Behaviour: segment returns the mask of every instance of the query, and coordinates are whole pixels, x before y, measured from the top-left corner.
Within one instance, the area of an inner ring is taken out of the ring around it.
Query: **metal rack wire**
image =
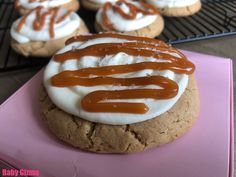
[[[162,34],[159,38],[171,44],[174,44],[199,40],[219,37],[236,34],[236,0],[204,0],[202,10],[198,13],[194,15],[189,17],[173,18],[165,17],[165,28]],[[19,16],[14,9],[14,0],[0,0],[0,72],[3,72],[28,68],[37,67],[42,67],[47,63],[49,59],[35,58],[26,58],[17,54],[11,49],[10,44],[10,36],[9,32],[12,22]],[[80,9],[78,13],[83,18],[91,32],[95,32],[93,25],[94,18],[95,14],[93,12],[87,13],[85,9]]]
[[[26,58],[22,56],[17,54],[11,49],[10,44],[10,29],[11,25],[15,19],[17,19],[19,16],[15,10],[14,9],[14,0],[0,0],[0,72],[13,71],[21,69],[29,68],[34,67],[40,67],[45,65],[48,61],[48,59],[34,58]]]
[[[174,44],[199,40],[219,37],[236,34],[236,0],[204,0],[203,3],[203,7],[200,12],[192,16],[187,17],[175,18],[171,18],[165,17],[165,29],[162,34],[159,38],[171,44]]]

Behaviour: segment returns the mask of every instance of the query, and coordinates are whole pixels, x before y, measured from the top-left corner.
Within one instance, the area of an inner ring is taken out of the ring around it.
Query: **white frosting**
[[[23,7],[27,9],[33,9],[39,6],[43,6],[45,8],[50,8],[63,5],[64,4],[68,3],[72,0],[48,0],[41,2],[39,0],[34,2],[29,3],[29,0],[19,0],[19,4]]]
[[[177,8],[189,6],[194,4],[198,1],[200,0],[147,0],[147,2],[157,7],[162,8]]]
[[[142,13],[138,13],[135,19],[130,20],[128,19],[123,18],[119,13],[117,13],[111,9],[107,10],[107,15],[109,20],[113,25],[114,29],[116,29],[116,31],[124,32],[131,31],[135,30],[140,29],[149,25],[153,23],[158,17],[158,15],[143,15]],[[97,23],[101,25],[105,30],[107,28],[103,25],[103,21],[102,14],[103,8],[100,8],[96,15],[96,19]],[[127,13],[129,13],[129,8],[123,3],[121,6],[122,10]],[[142,6],[139,4],[141,3],[136,2],[132,2],[132,3],[138,7]],[[131,1],[129,1],[130,2],[131,4]]]
[[[36,15],[35,11],[33,11],[27,18],[25,23],[22,28],[19,32],[15,31],[20,21],[23,17],[22,17],[14,22],[12,26],[10,31],[12,38],[16,40],[19,43],[26,43],[30,41],[47,41],[52,40],[49,33],[50,16],[48,15],[46,18],[44,26],[41,31],[35,31],[32,26],[34,19],[35,21]],[[54,35],[55,35],[53,39],[57,39],[65,37],[71,34],[80,27],[80,18],[76,13],[72,12],[69,16],[59,23],[55,24],[54,27]],[[57,17],[61,16],[67,12],[65,9],[59,9],[59,11]]]
[[[52,59],[47,66],[45,70],[44,77],[44,84],[49,96],[54,103],[60,108],[64,111],[90,121],[116,125],[120,125],[141,122],[146,120],[151,119],[164,113],[170,109],[176,103],[183,93],[188,83],[188,76],[184,74],[180,75],[173,72],[169,70],[161,71],[149,70],[143,70],[136,72],[121,74],[112,75],[112,77],[140,77],[150,75],[159,75],[167,77],[177,83],[179,87],[179,91],[176,97],[169,99],[164,100],[146,99],[118,100],[108,100],[113,102],[117,101],[128,102],[138,102],[145,103],[149,107],[149,111],[144,114],[111,113],[96,113],[88,112],[82,109],[80,103],[83,97],[89,93],[98,90],[113,90],[132,89],[139,88],[137,89],[152,88],[161,88],[155,85],[141,86],[134,86],[130,87],[122,86],[115,86],[107,85],[88,87],[81,86],[67,87],[55,87],[51,85],[50,81],[51,77],[63,71],[68,70],[77,70],[82,68],[115,65],[129,64],[147,61],[156,62],[164,62],[167,60],[157,60],[153,58],[147,57],[140,57],[130,56],[124,53],[118,53],[118,54],[101,57],[97,57],[87,56],[83,57],[79,60],[74,59],[66,61],[62,63],[57,62]],[[94,44],[101,43],[105,43],[124,42],[125,40],[118,39],[114,38],[101,38],[87,41],[82,43],[76,42],[66,46],[57,53],[62,53],[70,50],[76,48],[80,49]],[[170,54],[178,57],[178,54]]]
[[[100,4],[105,4],[107,2],[115,2],[119,0],[87,0],[93,2]]]

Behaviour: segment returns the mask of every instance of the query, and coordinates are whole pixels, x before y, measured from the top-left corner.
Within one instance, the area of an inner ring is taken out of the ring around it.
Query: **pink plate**
[[[41,121],[42,117],[38,104],[38,90],[40,86],[42,78],[42,72],[39,73],[4,103],[0,107],[0,158],[19,168],[28,169],[38,169],[40,172],[40,176],[51,177],[146,177],[228,177],[232,175],[233,157],[233,134],[232,123],[233,119],[232,108],[233,103],[232,98],[232,60],[189,52],[183,52],[197,65],[196,76],[199,88],[201,101],[201,112],[198,120],[194,127],[186,135],[172,143],[140,153],[129,155],[117,155],[109,154],[107,155],[83,152],[58,141],[55,137],[50,134]]]

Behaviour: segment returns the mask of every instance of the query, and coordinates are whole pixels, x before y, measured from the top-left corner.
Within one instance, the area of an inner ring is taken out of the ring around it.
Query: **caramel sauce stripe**
[[[58,17],[59,8],[58,7],[52,8],[45,12],[42,12],[43,8],[43,7],[40,6],[33,10],[32,10],[24,16],[22,18],[16,28],[16,31],[19,32],[20,32],[24,25],[29,15],[35,11],[36,15],[36,17],[34,21],[33,20],[33,25],[32,25],[34,30],[36,31],[40,31],[44,27],[47,15],[48,16],[50,16],[49,29],[49,33],[51,38],[54,38],[55,34],[54,27],[55,24],[59,23],[69,16],[71,13],[71,11],[66,12],[63,16],[60,16]]]
[[[152,15],[159,14],[159,13],[156,8],[151,5],[141,2],[139,2],[141,6],[141,8],[140,8],[133,4],[123,0],[119,0],[113,5],[112,3],[108,2],[103,6],[102,13],[102,21],[103,25],[108,29],[106,30],[114,31],[116,31],[115,30],[112,23],[110,21],[107,14],[107,11],[111,9],[112,10],[117,13],[122,17],[125,19],[132,20],[134,20],[136,17],[138,13],[142,13],[144,15]],[[129,9],[129,13],[124,12],[120,6],[123,4],[125,4]]]
[[[123,39],[129,41],[136,41],[140,43],[144,43],[151,44],[155,46],[169,47],[171,47],[162,41],[150,38],[144,37],[140,37],[138,38],[134,36],[123,35],[115,33],[100,33],[102,34],[85,35],[75,36],[71,38],[66,41],[66,45],[68,45],[74,42],[83,42],[95,39],[104,38],[108,38]]]
[[[82,99],[81,104],[83,109],[89,112],[109,112],[118,113],[116,112],[122,113],[141,114],[145,114],[149,109],[147,105],[143,103],[137,103],[117,102],[111,102],[105,103],[103,102],[107,100],[128,99],[144,99],[142,98],[149,99],[147,98],[156,99],[166,99],[168,98],[164,96],[167,96],[171,98],[177,95],[178,89],[174,90],[164,89],[135,89],[131,90],[126,90],[104,91],[98,91],[92,92],[88,94]]]
[[[80,59],[81,57],[88,56],[97,56],[102,57],[106,55],[111,55],[116,54],[120,52],[123,52],[129,55],[135,56],[152,57],[157,59],[162,59],[166,60],[170,62],[169,67],[172,71],[177,71],[179,67],[179,69],[184,69],[183,66],[186,68],[186,74],[190,73],[191,74],[194,70],[195,69],[194,65],[185,58],[182,54],[179,58],[167,53],[161,53],[163,52],[176,53],[178,54],[177,50],[171,49],[168,52],[168,49],[146,43],[136,43],[129,42],[127,43],[107,43],[97,44],[83,48],[84,49],[78,49],[60,54],[54,56],[54,59],[59,62],[63,62],[67,60],[74,59]],[[148,48],[150,49],[148,50],[142,48]],[[155,49],[159,51],[157,51],[153,50]],[[184,74],[184,72],[181,73]]]
[[[110,91],[106,90],[95,91],[88,94],[82,99],[81,104],[83,109],[89,112],[113,112],[139,114],[144,114],[149,110],[148,106],[143,103],[110,102],[106,100],[135,99],[169,99],[175,97],[178,93],[178,85],[174,81],[162,76],[151,76],[131,78],[114,78],[110,75],[134,72],[146,69],[159,70],[170,70],[178,74],[192,74],[196,68],[191,62],[186,59],[186,57],[175,49],[166,45],[159,41],[146,38],[140,38],[120,35],[118,34],[106,33],[104,34],[99,34],[91,36],[81,36],[70,39],[67,43],[71,43],[77,41],[83,41],[95,39],[103,37],[109,37],[120,38],[128,40],[130,39],[134,42],[114,43],[109,43],[95,44],[81,49],[77,49],[60,54],[54,55],[54,60],[58,62],[63,62],[72,59],[79,59],[84,56],[90,56],[103,57],[106,55],[113,55],[122,52],[133,56],[152,57],[158,60],[166,60],[163,62],[144,62],[125,65],[119,65],[99,67],[89,68],[85,68],[73,71],[64,71],[55,75],[51,79],[51,85],[58,87],[70,87],[79,85],[89,87],[101,85],[128,86],[136,86],[155,85],[160,87],[160,89],[137,89],[115,90]],[[173,56],[175,53],[180,57]]]
[[[16,10],[17,8],[17,10],[20,9],[21,6],[19,0],[15,0],[14,6]]]
[[[171,70],[179,74],[186,72],[184,67],[176,69],[179,66],[172,66],[168,63],[147,62],[140,62],[142,63],[138,63],[126,65],[108,66],[102,67],[84,68],[79,70],[69,71],[64,71],[60,73],[57,74],[51,78],[51,81],[54,86],[61,87],[66,87],[71,86],[82,85],[81,81],[84,77],[97,76],[102,76],[100,77],[107,76],[117,74],[122,74],[127,73],[134,72],[146,69],[159,70]],[[94,86],[92,85],[86,85],[89,86]],[[112,84],[116,84],[114,83],[109,83]],[[149,78],[150,80],[150,77],[146,77]]]

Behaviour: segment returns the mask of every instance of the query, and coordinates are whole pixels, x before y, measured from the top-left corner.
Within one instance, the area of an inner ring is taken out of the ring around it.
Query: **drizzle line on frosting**
[[[15,0],[14,6],[16,10],[17,8],[17,11],[20,7],[20,3],[19,0]]]
[[[40,31],[44,27],[47,15],[48,16],[50,16],[49,29],[49,33],[51,38],[54,38],[54,25],[61,22],[62,21],[71,14],[72,11],[70,11],[66,12],[63,16],[57,18],[59,9],[58,7],[48,9],[46,12],[42,12],[42,11],[44,8],[40,6],[34,9],[29,12],[24,16],[22,18],[16,28],[16,31],[19,32],[20,32],[24,25],[26,21],[26,20],[30,14],[34,12],[36,13],[36,17],[34,21],[33,20],[33,25],[32,25],[34,30],[36,31]]]
[[[126,40],[131,41],[137,41],[137,37],[133,36],[126,35],[115,33],[102,33],[98,34],[88,35],[83,35],[75,36],[71,38],[66,41],[66,45],[68,45],[74,42],[84,42],[90,40],[101,38],[114,38]],[[144,37],[138,37],[138,41],[143,43],[147,43],[158,46],[160,45],[164,47],[171,47],[162,41],[150,38]]]
[[[107,102],[107,100],[128,99],[169,99],[175,97],[178,93],[178,86],[174,81],[162,76],[151,76],[131,78],[115,78],[108,75],[129,73],[146,69],[159,70],[170,70],[178,74],[192,74],[196,68],[191,62],[186,59],[186,57],[175,49],[168,46],[157,40],[152,40],[136,37],[129,37],[135,41],[131,42],[117,43],[107,43],[95,44],[81,49],[77,49],[60,54],[55,55],[54,58],[57,62],[63,62],[70,59],[79,59],[84,56],[93,56],[102,57],[106,55],[112,55],[121,52],[134,56],[152,57],[158,60],[165,60],[165,62],[160,61],[158,62],[145,62],[126,65],[118,65],[101,67],[85,68],[74,71],[64,71],[56,75],[51,78],[51,85],[58,87],[68,87],[80,85],[89,87],[93,86],[102,85],[129,86],[133,86],[156,85],[160,87],[160,89],[136,89],[116,90],[108,91],[104,90],[91,92],[82,99],[81,104],[83,109],[89,112],[115,112],[139,114],[143,114],[147,112],[149,108],[144,103],[112,102]],[[84,41],[106,36],[112,36],[115,38],[130,38],[126,36],[115,34],[98,34],[94,36],[84,36],[70,39],[69,42],[78,40],[79,41]],[[174,56],[170,54],[178,54],[179,57]]]
[[[145,2],[136,2],[140,4],[142,8],[138,7],[135,5],[131,3],[124,0],[118,0],[113,4],[110,2],[105,3],[102,10],[102,22],[105,28],[106,26],[107,30],[113,31],[115,30],[112,23],[110,21],[107,14],[107,11],[111,9],[115,12],[117,13],[125,19],[131,20],[135,19],[138,13],[140,13],[144,15],[154,15],[159,14],[158,10],[153,6],[149,4],[143,3]],[[120,6],[123,4],[125,4],[129,9],[129,13],[124,12]]]

